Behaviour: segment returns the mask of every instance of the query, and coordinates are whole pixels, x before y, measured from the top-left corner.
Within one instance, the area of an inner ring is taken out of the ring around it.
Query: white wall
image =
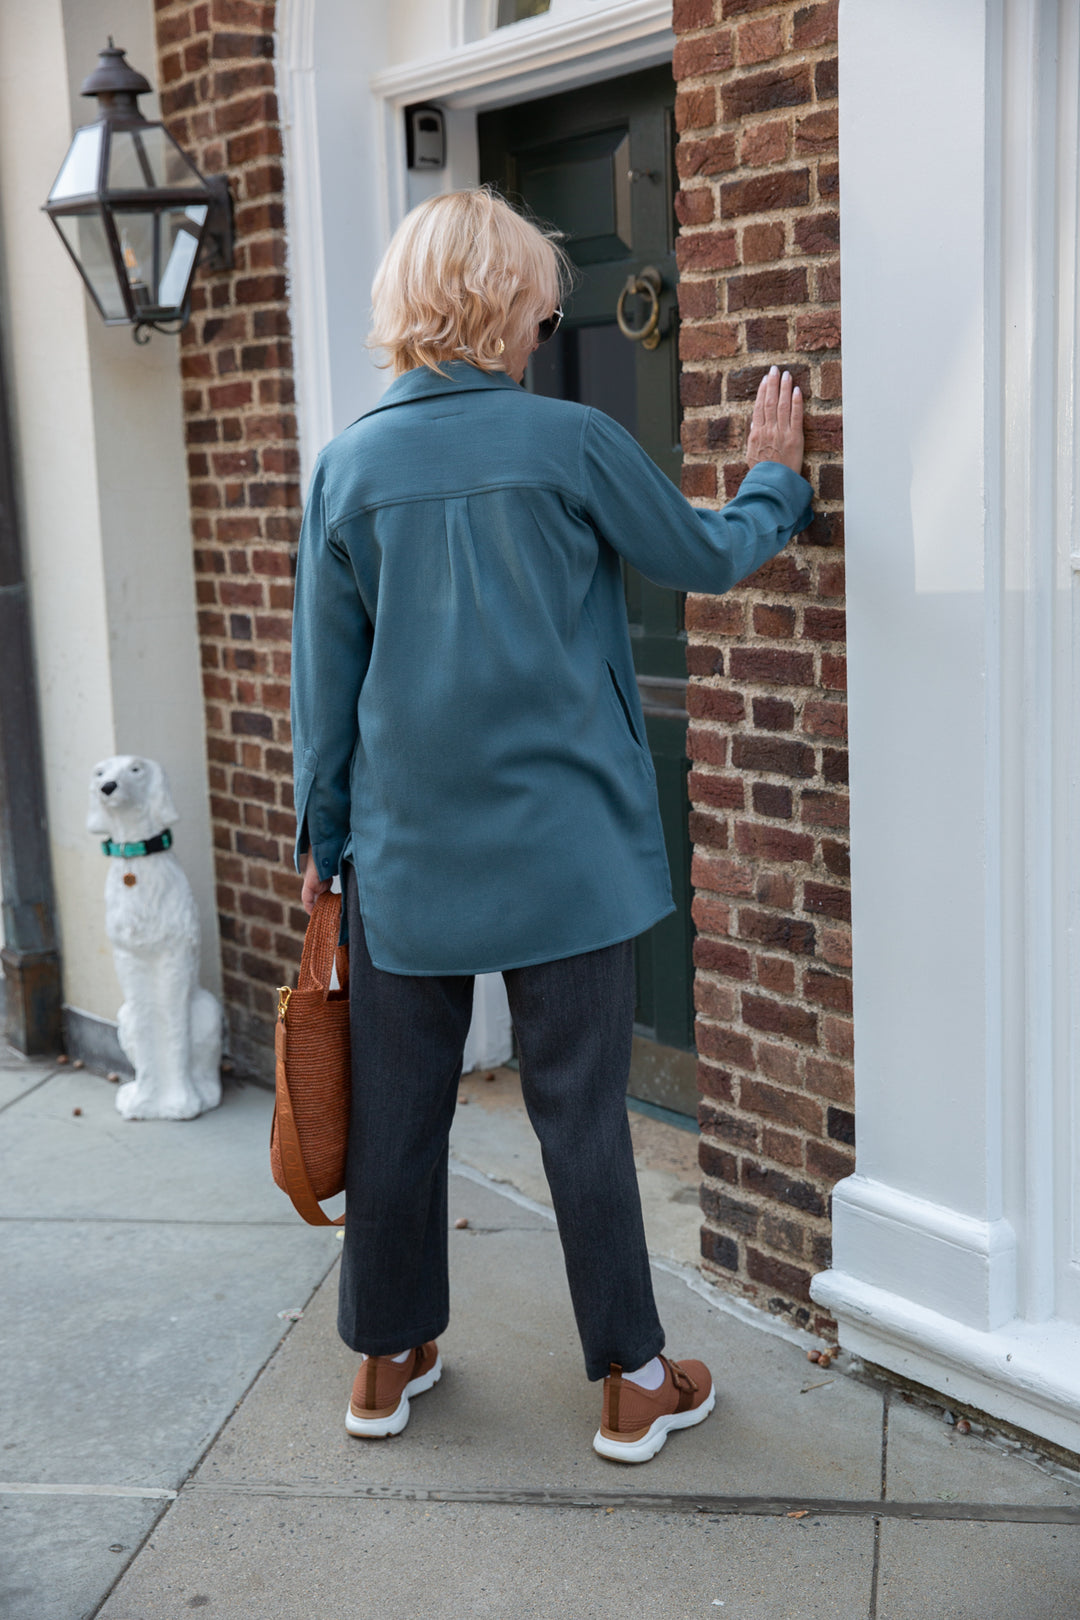
[[[103,929],[104,857],[85,827],[88,775],[96,759],[121,751],[159,757],[169,773],[180,815],[175,849],[193,885],[203,925],[203,981],[216,990],[220,983],[200,680],[176,339],[155,336],[146,348],[135,347],[128,328],[104,328],[42,207],[76,124],[92,120],[97,106],[77,93],[110,31],[151,81],[156,76],[151,0],[34,0],[0,0],[0,232],[4,319],[41,706],[48,814],[67,1005],[112,1020],[121,999]]]

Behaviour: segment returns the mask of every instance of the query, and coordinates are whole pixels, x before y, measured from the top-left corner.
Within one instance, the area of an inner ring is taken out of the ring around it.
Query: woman
[[[485,189],[440,195],[411,212],[394,237],[373,284],[374,342],[388,353],[396,377],[379,404],[322,451],[312,478],[298,556],[292,684],[298,860],[305,908],[341,872],[349,934],[353,1034],[353,1094],[338,1331],[362,1360],[345,1422],[350,1434],[376,1438],[405,1428],[411,1396],[432,1387],[442,1372],[435,1340],[447,1325],[447,1145],[477,972],[502,971],[516,1031],[525,1104],[542,1145],[588,1377],[605,1383],[597,1451],[633,1463],[655,1455],[671,1430],[703,1421],[716,1398],[703,1364],[668,1362],[653,1295],[625,1104],[634,1006],[632,939],[674,908],[629,639],[620,558],[668,588],[720,593],[759,567],[809,521],[809,485],[800,477],[802,398],[774,367],[757,393],[744,486],[721,514],[694,510],[619,425],[582,405],[529,395],[520,386],[529,355],[557,323],[566,265],[556,245]]]

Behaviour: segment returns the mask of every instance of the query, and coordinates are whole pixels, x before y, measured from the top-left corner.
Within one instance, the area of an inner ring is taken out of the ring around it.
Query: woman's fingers
[[[757,391],[751,421],[752,427],[760,429],[764,427],[765,421],[765,402],[766,390],[770,373],[766,373],[761,379]]]
[[[785,432],[790,428],[791,416],[793,381],[790,371],[785,370],[780,378],[777,399],[777,421],[781,432]]]

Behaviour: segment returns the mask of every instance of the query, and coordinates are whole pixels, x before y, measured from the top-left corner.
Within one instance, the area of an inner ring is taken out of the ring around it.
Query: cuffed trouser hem
[[[663,1351],[666,1341],[662,1334],[644,1343],[642,1347],[637,1348],[621,1356],[614,1354],[605,1363],[586,1361],[586,1372],[589,1380],[595,1382],[607,1377],[612,1363],[616,1363],[625,1371],[635,1371],[644,1366]]]
[[[405,1350],[417,1348],[423,1344],[439,1338],[447,1329],[449,1319],[447,1315],[431,1324],[404,1330],[400,1333],[388,1335],[381,1338],[362,1333],[348,1332],[338,1322],[338,1332],[345,1345],[356,1353],[373,1357],[399,1354]],[[634,1363],[635,1368],[642,1363]]]

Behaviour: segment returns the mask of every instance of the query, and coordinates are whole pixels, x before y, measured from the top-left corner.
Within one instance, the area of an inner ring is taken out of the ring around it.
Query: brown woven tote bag
[[[345,1187],[351,1080],[347,949],[339,946],[341,896],[328,891],[318,896],[307,927],[296,989],[280,988],[275,1038],[276,1060],[276,1099],[271,1131],[270,1154],[273,1176],[304,1220],[313,1225],[341,1225],[344,1215],[331,1222],[318,1205]],[[336,962],[340,988],[330,990],[332,964]]]

